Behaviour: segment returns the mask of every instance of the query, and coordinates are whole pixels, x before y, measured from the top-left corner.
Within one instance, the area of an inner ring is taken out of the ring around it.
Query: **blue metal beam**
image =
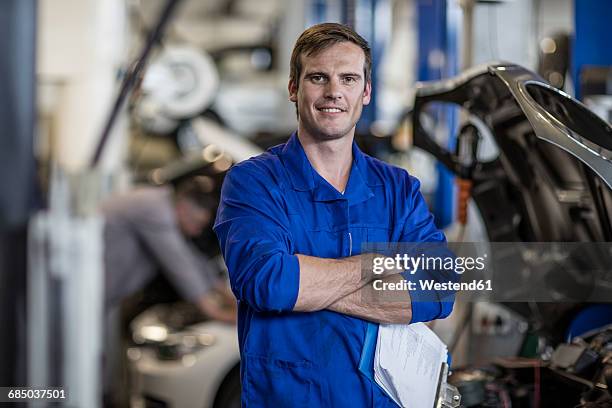
[[[389,0],[341,0],[335,1],[311,0],[311,8],[308,21],[310,25],[328,21],[337,21],[348,25],[352,27],[369,42],[372,50],[372,87],[373,91],[370,103],[364,109],[360,120],[357,125],[358,132],[364,133],[368,132],[371,124],[377,119],[377,76],[384,52],[386,39],[389,34],[389,26],[380,27],[376,23],[376,19],[384,7],[389,7]]]
[[[585,66],[612,66],[612,41],[610,41],[610,31],[612,20],[612,1],[590,0],[574,0],[575,32],[575,38],[573,52],[572,76],[574,84],[576,98],[582,99],[582,93],[580,87],[580,76]]]
[[[444,0],[417,0],[418,42],[417,80],[422,81],[438,80],[456,75],[458,71],[458,29],[461,13],[454,1],[448,2]],[[450,224],[453,220],[454,198],[454,177],[443,165],[437,164],[438,182],[433,204],[433,211],[438,227],[442,228]],[[451,108],[441,108],[434,113],[438,124],[448,130],[447,147],[453,150],[455,141],[455,134],[457,123],[457,109]]]
[[[367,133],[371,125],[376,119],[377,91],[376,93],[378,69],[382,54],[382,46],[377,40],[375,22],[377,0],[357,0],[355,12],[355,29],[369,42],[372,52],[372,67],[371,71],[372,83],[372,95],[369,105],[364,107],[361,118],[357,125],[357,131],[361,133]]]

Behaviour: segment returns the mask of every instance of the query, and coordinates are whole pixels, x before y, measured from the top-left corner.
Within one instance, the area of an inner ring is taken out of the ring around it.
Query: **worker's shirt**
[[[299,266],[296,254],[328,258],[341,258],[359,254],[364,242],[444,242],[446,237],[434,226],[433,219],[419,190],[419,182],[405,171],[365,155],[353,144],[353,162],[345,193],[341,194],[312,168],[295,132],[286,144],[271,148],[268,152],[234,166],[226,176],[215,227],[229,272],[232,288],[239,302],[239,339],[242,361],[242,404],[247,407],[392,407],[396,406],[378,387],[357,371],[366,331],[367,321],[327,310],[305,313],[293,312],[299,289]],[[413,321],[426,321],[449,315],[451,303],[413,302],[412,307]]]

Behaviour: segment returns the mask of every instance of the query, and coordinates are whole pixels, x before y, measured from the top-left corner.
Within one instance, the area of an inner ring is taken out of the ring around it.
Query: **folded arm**
[[[380,283],[397,283],[403,280],[411,281],[415,285],[420,280],[432,280],[437,282],[458,280],[458,275],[451,271],[420,270],[414,276],[407,273],[400,275],[396,273],[382,278],[376,289],[372,282],[345,296],[328,306],[330,310],[379,323],[410,323],[433,320],[447,317],[452,311],[454,296],[448,293],[438,293],[434,291],[422,291],[418,285],[413,286],[413,291],[405,290],[385,290]],[[436,227],[432,216],[419,190],[420,184],[418,180],[406,174],[406,183],[402,185],[401,195],[408,198],[403,202],[411,203],[410,207],[404,209],[404,221],[402,230],[398,241],[406,243],[406,250],[410,247],[411,243],[431,243],[430,247],[424,246],[425,251],[432,255],[442,257],[454,255],[446,248],[446,240],[443,234]]]
[[[410,294],[407,293],[399,299],[385,295],[385,291],[376,290],[372,281],[353,292],[339,299],[328,307],[329,310],[378,323],[392,323],[405,324],[410,322],[412,318],[412,304]],[[398,283],[404,278],[397,274],[382,278],[381,281],[385,283]]]
[[[298,297],[293,310],[306,312],[322,310],[327,308],[334,303],[360,290],[367,290],[365,285],[373,279],[380,277],[371,273],[363,273],[362,262],[370,265],[373,254],[368,254],[339,259],[327,259],[298,254],[300,272]],[[392,270],[384,273],[388,275],[401,272]]]
[[[381,279],[380,275],[362,274],[361,259],[368,259],[359,256],[340,259],[328,259],[296,254],[288,227],[291,223],[287,216],[283,197],[283,186],[271,187],[249,169],[240,165],[233,168],[226,177],[215,227],[229,272],[233,291],[239,301],[248,303],[254,310],[265,312],[309,312],[327,309],[373,321],[406,323],[417,321],[425,321],[443,317],[449,313],[453,303],[444,314],[438,302],[431,302],[431,307],[426,308],[415,305],[425,302],[415,302],[407,291],[401,294],[406,295],[397,302],[384,301],[374,304],[363,302],[363,294],[374,288],[364,286],[373,279]],[[416,195],[411,202],[420,209],[409,214],[411,220],[403,231],[402,240],[416,242],[444,240],[444,236],[433,226],[433,221],[419,193],[417,184],[414,188]],[[401,271],[385,271],[386,275],[397,274]]]

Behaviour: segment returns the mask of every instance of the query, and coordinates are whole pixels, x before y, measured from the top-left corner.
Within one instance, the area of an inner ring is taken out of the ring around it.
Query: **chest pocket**
[[[290,214],[289,217],[291,224],[291,233],[294,244],[295,252],[301,254],[326,258],[338,258],[343,256],[344,238],[347,233],[346,228],[344,231],[335,229],[328,225],[313,225],[305,220],[303,216],[298,214]]]
[[[385,200],[371,199],[350,208],[351,214],[351,223],[355,229],[361,230],[361,235],[363,240],[362,244],[369,243],[389,242],[393,240],[392,232],[393,216],[393,212]]]
[[[340,258],[348,255],[347,249],[349,244],[348,239],[348,204],[345,200],[326,201],[313,201],[311,192],[296,192],[292,191],[289,195],[291,203],[289,207],[288,216],[290,223],[290,231],[296,253],[326,258]]]
[[[364,253],[371,252],[371,248],[368,244],[372,243],[389,242],[390,238],[390,231],[388,228],[377,226],[359,226],[359,227],[350,227],[351,236],[350,236],[352,248],[351,249],[351,255],[358,255]]]
[[[327,258],[340,258],[362,253],[362,244],[374,242],[388,242],[392,240],[391,217],[391,211],[385,204],[372,199],[350,206],[346,200],[339,200],[328,202],[314,202],[308,197],[299,197],[292,212],[288,214],[290,222],[290,228],[296,253]]]

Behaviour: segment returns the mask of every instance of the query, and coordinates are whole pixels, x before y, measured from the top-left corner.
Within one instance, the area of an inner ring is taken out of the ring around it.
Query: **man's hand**
[[[366,254],[340,259],[334,259],[320,258],[298,254],[300,269],[299,291],[297,300],[293,310],[306,312],[322,310],[327,308],[333,303],[358,290],[372,280],[401,273],[401,270],[387,270],[382,274],[377,275],[372,273],[373,260],[379,254]]]
[[[233,293],[230,288],[229,283],[225,280],[221,279],[215,283],[214,288],[214,293],[218,296],[218,300],[224,308],[229,308],[237,312],[237,302],[235,297]]]
[[[387,292],[374,290],[373,280],[350,294],[338,300],[330,305],[327,309],[340,313],[356,317],[378,323],[391,323],[406,324],[410,323],[412,316],[411,299],[409,291],[401,291],[400,299]],[[401,275],[395,274],[381,278],[384,283],[396,283],[404,280]]]
[[[212,319],[228,323],[235,324],[237,319],[236,305],[235,301],[232,303],[233,307],[225,307],[212,296],[211,293],[207,293],[207,294],[199,298],[197,302],[197,305],[202,313],[206,316]]]

